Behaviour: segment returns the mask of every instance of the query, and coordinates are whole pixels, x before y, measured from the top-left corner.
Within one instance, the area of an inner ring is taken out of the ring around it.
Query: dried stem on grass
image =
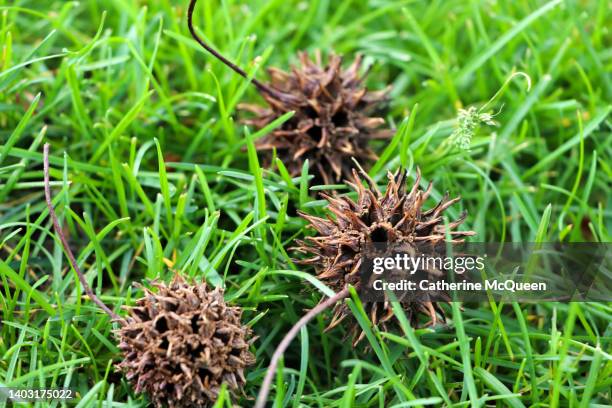
[[[192,36],[203,48],[239,75],[248,80],[249,78],[245,71],[229,60],[209,45],[197,34],[193,25],[193,13],[197,0],[191,0],[188,7],[187,16],[188,27]],[[280,93],[254,78],[250,80],[256,88],[261,92],[277,98],[279,97]]]
[[[81,284],[89,298],[114,320],[118,321],[123,325],[125,324],[125,320],[104,304],[95,294],[87,282],[84,275],[77,264],[76,259],[71,249],[64,233],[60,225],[52,203],[52,199],[50,187],[49,166],[49,144],[45,142],[43,155],[44,177],[44,187],[46,202],[53,225],[56,232],[59,237],[71,265],[77,274]]]
[[[339,301],[349,296],[349,291],[347,286],[333,296],[320,303],[303,316],[288,332],[276,348],[273,355],[265,377],[263,381],[256,401],[255,408],[264,408],[276,370],[278,363],[284,352],[298,333],[302,327],[312,320],[316,316],[335,304]]]

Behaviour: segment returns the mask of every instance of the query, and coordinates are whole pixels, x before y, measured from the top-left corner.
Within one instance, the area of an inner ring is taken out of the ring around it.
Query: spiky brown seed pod
[[[360,282],[360,264],[365,247],[375,243],[385,243],[388,248],[403,250],[429,243],[434,244],[444,242],[446,231],[442,215],[448,207],[459,201],[460,197],[449,199],[448,192],[438,204],[426,210],[422,207],[432,191],[432,182],[425,191],[420,189],[421,174],[417,168],[415,184],[408,191],[406,184],[407,173],[399,171],[394,175],[388,172],[388,183],[385,193],[380,192],[373,180],[361,168],[359,174],[367,181],[367,189],[363,184],[357,172],[352,170],[354,182],[348,184],[358,193],[357,202],[345,196],[321,195],[329,202],[328,209],[333,217],[322,218],[300,213],[318,233],[315,237],[307,237],[305,241],[298,241],[297,251],[311,256],[299,262],[314,266],[318,278],[337,291],[351,283],[359,292]],[[408,302],[401,302],[414,325],[420,313],[426,313],[435,324],[437,313],[444,317],[444,311],[424,293]],[[393,317],[393,312],[389,303],[366,303],[366,309],[374,325],[380,325],[386,330]],[[454,231],[465,219],[467,215],[464,211],[458,220],[449,223],[449,231],[453,243],[463,242],[464,237],[474,235],[472,231]],[[334,310],[334,316],[328,328],[334,327],[350,314],[345,303],[338,303]],[[353,321],[350,333],[356,345],[365,335]]]
[[[387,129],[380,129],[385,123],[384,118],[373,116],[386,99],[387,90],[372,92],[365,88],[360,72],[362,57],[358,56],[348,69],[342,69],[342,58],[334,53],[329,56],[327,65],[323,65],[320,52],[316,51],[313,62],[305,52],[299,54],[300,67],[293,66],[289,73],[275,68],[268,69],[271,88],[280,92],[261,94],[269,106],[242,104],[242,108],[254,113],[255,117],[244,121],[260,129],[287,112],[294,111],[293,117],[257,142],[257,149],[271,153],[274,148],[278,155],[293,176],[299,175],[307,158],[317,181],[328,184],[350,176],[350,159],[355,158],[363,163],[376,160],[377,156],[369,146],[370,140],[389,137],[392,133]]]
[[[206,284],[190,285],[177,276],[170,285],[158,282],[153,282],[156,292],[144,288],[145,294],[129,311],[126,324],[118,331],[120,342],[119,347],[125,357],[118,365],[137,392],[146,392],[155,407],[195,407],[210,406],[216,400],[222,383],[225,382],[230,390],[236,391],[245,383],[244,369],[256,361],[249,351],[250,328],[241,324],[241,308],[229,306],[224,302],[222,289],[207,290]]]
[[[261,129],[282,115],[291,111],[296,113],[280,127],[257,142],[257,149],[270,152],[276,149],[278,155],[293,176],[300,175],[305,159],[308,159],[316,182],[326,184],[340,180],[342,176],[350,177],[350,168],[346,165],[352,157],[367,163],[377,157],[367,144],[372,139],[389,137],[392,131],[379,129],[384,123],[384,119],[372,115],[387,98],[388,89],[375,92],[368,91],[363,84],[364,77],[359,74],[363,59],[359,55],[347,70],[342,70],[342,57],[333,54],[329,56],[327,66],[322,64],[320,52],[316,52],[314,63],[305,52],[298,55],[302,66],[293,68],[290,73],[274,68],[268,70],[271,78],[270,83],[264,83],[250,76],[243,70],[209,45],[197,33],[193,23],[193,16],[197,0],[190,0],[187,12],[187,22],[191,35],[201,46],[229,68],[252,83],[266,101],[269,106],[241,105],[243,109],[253,112],[255,117],[244,121]]]

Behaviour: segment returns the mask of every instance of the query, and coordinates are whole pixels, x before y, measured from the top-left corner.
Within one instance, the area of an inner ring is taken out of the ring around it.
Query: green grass
[[[189,36],[185,22],[186,0],[64,1],[0,0],[0,344],[0,385],[27,387],[70,387],[79,391],[79,406],[134,407],[147,404],[111,366],[120,358],[108,317],[86,299],[52,229],[43,196],[42,143],[50,142],[54,201],[86,277],[103,301],[118,308],[140,295],[131,283],[154,278],[169,280],[173,270],[226,287],[226,298],[246,309],[244,317],[259,337],[252,347],[258,362],[248,373],[244,398],[223,392],[217,406],[252,405],[275,345],[294,322],[329,290],[292,261],[292,240],[308,233],[295,209],[322,214],[326,204],[308,190],[308,173],[292,179],[279,161],[272,169],[262,169],[253,142],[271,129],[256,132],[241,125],[238,103],[262,101],[253,88],[199,48]],[[371,173],[382,181],[387,169],[420,166],[425,181],[434,180],[434,199],[447,190],[464,198],[449,214],[454,217],[464,208],[470,211],[466,224],[483,241],[609,241],[612,224],[612,144],[610,116],[612,54],[609,4],[605,0],[536,2],[354,0],[270,1],[204,0],[198,6],[195,21],[204,36],[221,51],[259,79],[265,79],[265,67],[295,64],[298,50],[334,50],[350,58],[360,51],[372,67],[367,83],[374,90],[393,85],[387,119],[399,132],[392,142],[373,145],[382,158]],[[607,303],[468,304],[447,306],[448,325],[431,328],[411,328],[398,306],[399,330],[387,333],[372,328],[356,296],[349,306],[367,334],[361,348],[348,347],[343,326],[325,333],[326,315],[305,327],[288,351],[271,396],[274,406],[352,407],[487,406],[587,407],[612,405],[612,306]],[[523,78],[516,77],[492,105],[499,127],[482,126],[467,151],[448,147],[458,108],[484,105],[515,70],[527,73],[533,82],[529,92]]]

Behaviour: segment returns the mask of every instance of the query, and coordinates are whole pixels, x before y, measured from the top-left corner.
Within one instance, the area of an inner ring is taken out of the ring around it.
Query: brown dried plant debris
[[[45,199],[54,228],[87,295],[106,313],[122,326],[116,333],[124,359],[116,367],[125,372],[137,392],[146,392],[156,407],[200,407],[212,405],[217,398],[222,383],[225,382],[231,391],[235,392],[245,384],[244,371],[247,366],[254,364],[255,358],[249,351],[249,343],[255,340],[251,335],[251,329],[241,324],[242,308],[225,305],[222,289],[208,290],[205,283],[192,285],[187,283],[177,274],[170,285],[154,281],[157,293],[144,288],[145,296],[137,301],[135,307],[128,308],[128,316],[125,320],[103,303],[92,290],[80,269],[56,214],[52,201],[49,168],[49,144],[45,143],[43,152],[44,180]]]
[[[156,407],[199,407],[212,405],[217,398],[222,383],[225,382],[230,390],[237,392],[245,382],[244,369],[256,362],[249,349],[250,328],[241,324],[241,308],[229,306],[224,302],[222,289],[209,290],[205,284],[191,285],[178,276],[169,285],[159,282],[153,282],[156,292],[144,288],[145,294],[129,311],[127,322],[117,333],[120,340],[119,346],[124,358],[118,365],[137,392],[146,392]]]
[[[268,107],[244,104],[240,108],[254,113],[254,117],[244,121],[260,130],[287,112],[294,111],[294,115],[280,127],[265,136],[257,142],[258,150],[267,152],[268,165],[274,149],[291,174],[296,177],[301,173],[304,162],[308,158],[316,182],[329,184],[350,176],[350,159],[354,158],[362,162],[374,161],[378,158],[369,145],[370,140],[391,137],[391,130],[381,128],[385,123],[383,118],[374,116],[386,100],[388,89],[376,92],[368,91],[363,84],[364,78],[359,74],[363,59],[359,55],[347,69],[342,69],[342,57],[331,53],[326,66],[321,63],[321,54],[317,51],[313,62],[305,52],[299,54],[300,66],[294,66],[289,73],[272,67],[268,70],[270,77],[269,87],[277,91],[272,93],[261,92]]]
[[[373,92],[368,90],[363,84],[364,77],[360,73],[363,58],[359,55],[347,69],[342,69],[342,57],[331,54],[326,65],[322,64],[320,51],[315,52],[315,62],[304,52],[299,55],[301,66],[292,68],[290,73],[274,68],[269,69],[270,83],[264,83],[250,76],[241,68],[210,46],[197,32],[193,19],[197,0],[190,0],[187,12],[187,25],[192,36],[199,45],[228,67],[251,83],[264,98],[268,106],[240,105],[256,116],[245,121],[260,129],[286,113],[293,111],[294,115],[280,127],[257,142],[258,149],[267,152],[268,166],[274,150],[293,176],[301,174],[304,162],[308,159],[317,183],[329,184],[344,177],[350,177],[350,167],[346,165],[352,157],[365,163],[377,158],[368,145],[371,139],[391,137],[392,131],[380,129],[385,123],[383,118],[372,116],[386,100],[389,89]]]
[[[385,243],[387,247],[399,251],[413,251],[428,244],[434,245],[445,241],[446,230],[443,219],[443,211],[459,201],[460,197],[450,199],[447,192],[437,205],[428,209],[422,208],[432,190],[432,182],[425,191],[420,189],[421,174],[417,168],[415,183],[407,190],[407,174],[400,170],[395,175],[388,173],[387,189],[383,194],[363,169],[359,168],[359,172],[353,169],[353,182],[348,183],[357,193],[357,201],[345,196],[322,195],[329,203],[328,208],[330,215],[322,218],[300,213],[317,232],[316,236],[298,242],[297,251],[309,255],[301,263],[314,266],[318,278],[338,292],[348,284],[354,285],[359,292],[360,265],[362,253],[368,244]],[[444,313],[437,303],[431,301],[428,294],[422,293],[410,299],[400,299],[412,324],[416,325],[419,314],[424,313],[430,317],[430,323],[435,324],[438,313],[443,319]],[[364,305],[374,325],[381,325],[384,330],[392,322],[393,311],[389,302],[381,303],[368,303]],[[453,243],[463,242],[465,237],[474,235],[474,231],[459,231],[455,230],[466,219],[466,211],[456,220],[448,224]],[[350,314],[347,305],[339,302],[334,308],[334,316],[328,328],[333,328]],[[350,333],[356,345],[365,335],[353,320]],[[361,178],[365,179],[367,187],[362,183]]]

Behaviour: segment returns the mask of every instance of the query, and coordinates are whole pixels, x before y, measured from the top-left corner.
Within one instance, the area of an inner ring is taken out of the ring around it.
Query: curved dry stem
[[[192,36],[202,47],[227,66],[245,79],[249,79],[245,71],[230,61],[210,46],[197,34],[193,25],[193,13],[197,0],[191,0],[188,7],[187,16],[188,27]],[[254,78],[250,80],[256,88],[261,92],[264,92],[276,98],[280,97],[279,92],[266,85]]]
[[[349,290],[346,286],[345,288],[326,300],[320,303],[304,315],[290,330],[278,345],[273,355],[265,377],[263,381],[254,408],[264,408],[276,370],[278,363],[284,352],[303,326],[319,314],[335,304],[339,301],[349,296]]]
[[[65,235],[60,225],[52,203],[52,198],[50,188],[49,165],[49,144],[45,142],[43,155],[44,177],[44,189],[46,202],[53,225],[56,232],[68,257],[70,263],[77,274],[80,282],[86,293],[91,299],[95,303],[106,313],[113,319],[125,324],[125,320],[109,308],[95,295],[85,278],[76,261],[76,258],[71,250]]]

